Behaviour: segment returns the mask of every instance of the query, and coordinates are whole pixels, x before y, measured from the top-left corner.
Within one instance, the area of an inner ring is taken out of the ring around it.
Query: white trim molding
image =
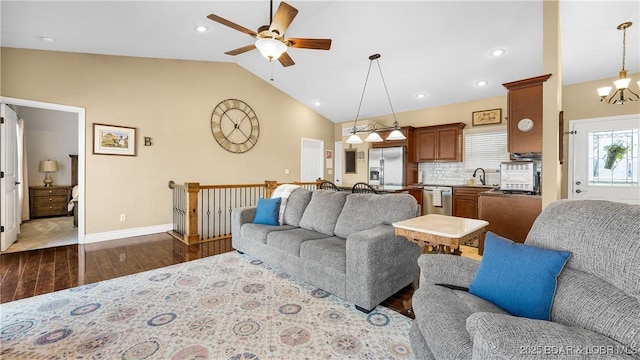
[[[144,227],[111,231],[99,233],[87,234],[85,235],[84,242],[86,244],[119,239],[131,237],[147,235],[159,233],[164,233],[173,230],[173,224],[163,224],[157,225]]]

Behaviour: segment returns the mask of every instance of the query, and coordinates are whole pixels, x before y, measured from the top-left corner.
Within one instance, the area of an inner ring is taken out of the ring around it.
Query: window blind
[[[477,168],[482,168],[486,170],[499,170],[501,162],[509,160],[509,154],[507,150],[507,132],[496,132],[474,133],[465,135],[465,170],[472,171]]]

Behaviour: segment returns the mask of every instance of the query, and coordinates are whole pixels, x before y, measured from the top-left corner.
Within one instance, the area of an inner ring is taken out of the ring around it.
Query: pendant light
[[[632,26],[632,22],[625,22],[617,26],[617,29],[623,31],[622,68],[619,73],[619,79],[614,81],[614,85],[616,89],[612,96],[607,99],[612,88],[611,86],[601,87],[596,90],[601,98],[601,102],[605,102],[611,105],[616,104],[622,105],[627,102],[639,100],[639,95],[630,89],[629,86],[631,79],[627,77],[627,71],[625,70],[626,42],[626,29]],[[640,88],[640,81],[638,81],[638,85]]]
[[[384,130],[392,130],[390,134],[387,136],[386,140],[405,140],[406,136],[400,131],[400,127],[397,121],[390,98],[384,77],[378,60],[381,56],[380,54],[374,54],[369,57],[370,62],[361,97],[353,127],[350,137],[345,142],[349,144],[360,144],[364,142],[357,133],[369,132],[369,134],[364,141],[369,142],[382,142],[383,140],[377,131]],[[374,59],[378,67],[385,91],[391,110],[394,120],[393,126],[387,126],[377,123],[371,124],[358,128],[357,123],[371,69]]]

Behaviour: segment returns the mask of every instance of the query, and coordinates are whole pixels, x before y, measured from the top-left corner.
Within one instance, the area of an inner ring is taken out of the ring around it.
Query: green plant
[[[615,157],[618,160],[622,160],[624,156],[627,152],[628,150],[628,146],[626,146],[621,142],[619,141],[615,143],[604,147],[604,150],[607,151],[607,155]]]
[[[618,141],[610,145],[605,146],[604,149],[607,153],[604,166],[605,169],[614,169],[617,163],[617,160],[622,160],[624,156],[628,150],[628,146],[625,146],[622,142]]]

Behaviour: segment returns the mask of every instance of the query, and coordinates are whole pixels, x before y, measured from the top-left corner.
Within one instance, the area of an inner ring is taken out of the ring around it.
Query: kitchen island
[[[490,222],[486,230],[519,243],[524,243],[525,239],[535,220],[542,211],[542,195],[513,194],[506,194],[499,190],[490,190],[479,194],[478,213],[478,218]],[[478,254],[482,256],[484,247],[484,239],[480,240],[478,248]]]

